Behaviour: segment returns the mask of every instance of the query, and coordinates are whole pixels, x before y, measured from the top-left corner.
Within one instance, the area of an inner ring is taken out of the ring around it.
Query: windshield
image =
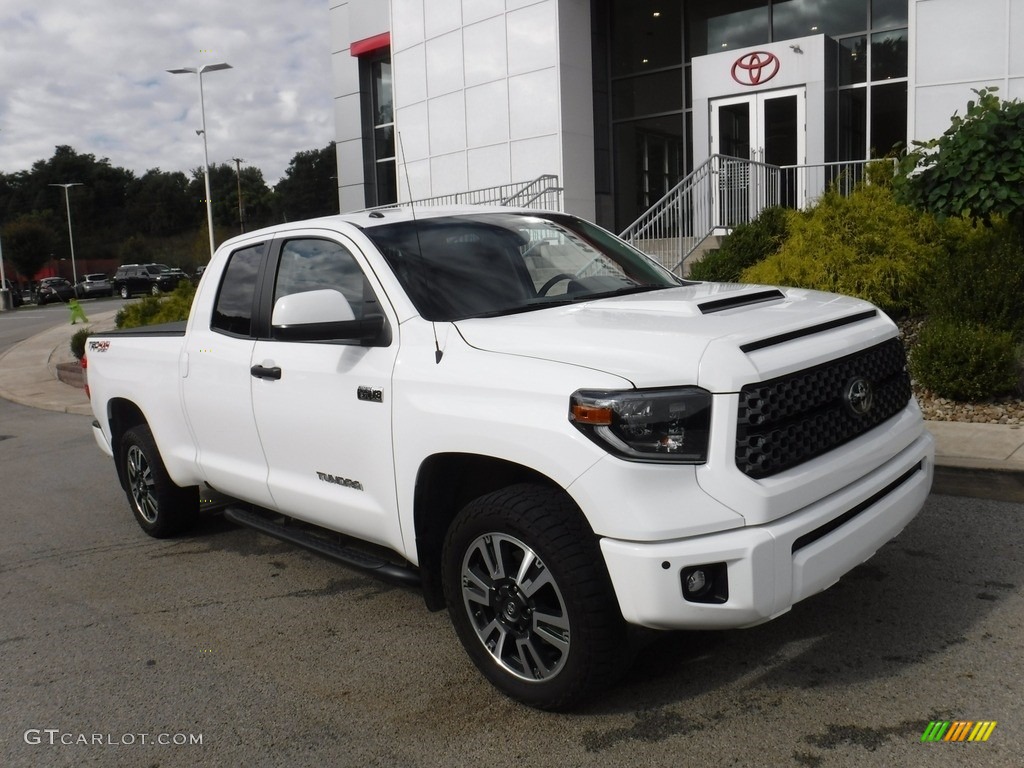
[[[513,313],[610,296],[678,286],[683,282],[642,254],[601,229],[573,217],[555,214],[534,215],[502,212],[454,216],[384,224],[364,231],[380,250],[422,316],[427,320],[444,321]]]

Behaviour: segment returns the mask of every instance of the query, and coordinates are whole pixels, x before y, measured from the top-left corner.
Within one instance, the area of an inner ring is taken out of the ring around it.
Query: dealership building
[[[974,88],[996,87],[1002,99],[1024,99],[1024,0],[507,0],[330,0],[339,205],[344,212],[398,201],[440,199],[480,189],[522,190],[532,180],[556,178],[564,208],[620,232],[685,177],[717,156],[739,157],[778,167],[816,166],[885,156],[898,146],[941,135],[954,112],[963,113]]]

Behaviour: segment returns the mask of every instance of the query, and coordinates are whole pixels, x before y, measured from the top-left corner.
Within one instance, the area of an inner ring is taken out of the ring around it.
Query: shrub
[[[115,318],[115,323],[118,328],[132,328],[141,326],[187,320],[195,293],[195,287],[186,281],[182,281],[174,291],[162,297],[147,296],[138,301],[126,305],[119,310]]]
[[[896,180],[897,194],[906,202],[941,216],[972,215],[986,220],[998,214],[1016,218],[1017,226],[1024,225],[1024,105],[1020,100],[1002,101],[994,94],[995,88],[975,90],[978,99],[969,101],[964,117],[953,114],[950,126],[941,137],[925,142],[913,142],[916,147],[905,156]]]
[[[86,326],[76,331],[71,338],[70,343],[70,349],[75,358],[80,362],[85,354],[85,347],[87,339],[93,333],[91,327]]]
[[[740,278],[745,282],[777,284],[822,290],[857,296],[873,302],[889,313],[899,316],[921,310],[923,279],[941,245],[938,226],[932,216],[918,212],[896,201],[889,186],[860,185],[846,198],[834,190],[826,193],[812,210],[789,218],[789,236],[778,252],[744,271]]]
[[[990,226],[965,218],[951,218],[942,223],[945,247],[940,250],[926,281],[925,304],[929,315],[950,318],[1014,333],[1019,340],[1024,332],[1024,247],[1020,232],[1006,220],[997,217]]]
[[[787,236],[789,228],[788,222],[790,213],[778,206],[764,209],[759,216],[749,223],[739,225],[725,238],[717,251],[712,251],[691,266],[689,277],[696,280],[727,282],[739,282],[742,271],[778,251]]]
[[[910,371],[920,385],[940,396],[958,400],[976,401],[1013,393],[1018,387],[1019,375],[1013,334],[945,318],[930,318],[919,332],[917,343],[910,352]]]

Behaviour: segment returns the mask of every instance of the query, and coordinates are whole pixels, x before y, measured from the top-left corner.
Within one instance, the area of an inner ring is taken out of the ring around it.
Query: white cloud
[[[164,70],[227,62],[234,68],[203,76],[210,161],[212,165],[238,157],[261,169],[269,185],[277,182],[296,152],[323,147],[334,137],[328,3],[323,0],[287,0],[275,2],[224,2],[220,0],[73,0],[5,0],[0,8],[0,172],[27,170],[33,162],[50,158],[56,145],[67,145],[140,174],[151,168],[188,171],[202,164],[202,142],[195,132],[201,125],[198,85],[195,75],[170,75]]]

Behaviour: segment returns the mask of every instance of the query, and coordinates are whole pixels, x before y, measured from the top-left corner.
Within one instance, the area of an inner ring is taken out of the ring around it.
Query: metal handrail
[[[466,205],[490,205],[524,207],[532,206],[539,201],[543,201],[540,207],[550,210],[562,211],[562,187],[558,185],[559,176],[551,174],[544,174],[532,180],[431,197],[368,208],[363,210],[382,210],[403,205],[421,206]]]
[[[683,179],[619,235],[624,239],[644,251],[677,274],[683,274],[687,260],[711,235],[728,233],[737,225],[750,222],[767,207],[780,206],[799,209],[812,204],[829,188],[836,188],[842,194],[849,194],[855,185],[865,179],[865,167],[876,160],[834,162],[782,167],[748,159],[721,155],[712,155]]]

